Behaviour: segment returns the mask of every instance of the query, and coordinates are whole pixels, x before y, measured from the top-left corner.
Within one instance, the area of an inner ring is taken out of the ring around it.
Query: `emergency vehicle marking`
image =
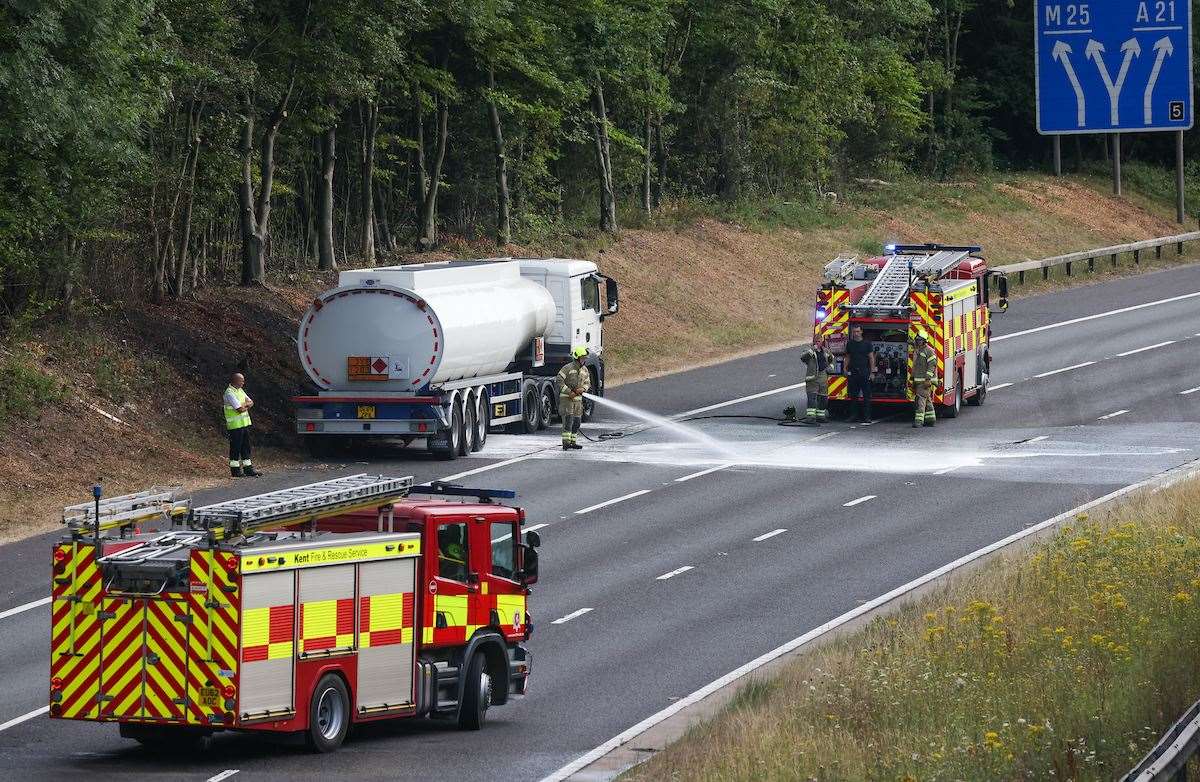
[[[846,333],[850,313],[842,309],[843,304],[848,303],[850,294],[847,289],[828,289],[824,288],[819,291],[817,316],[824,312],[824,317],[818,317],[815,334],[826,339]],[[848,394],[848,378],[843,375],[831,375],[829,379],[828,396],[832,399],[845,399]]]
[[[186,660],[186,640],[184,634],[185,624],[177,618],[188,614],[186,607],[180,600],[151,600],[145,601],[145,629],[146,641],[143,664],[145,685],[142,716],[149,718],[179,720],[184,717],[182,703],[185,694]]]
[[[264,571],[292,569],[314,565],[357,562],[419,555],[421,551],[420,539],[360,544],[352,546],[298,550],[259,555],[249,554],[241,558],[241,572],[248,573]]]
[[[57,546],[55,553],[56,562],[61,559],[61,572],[57,565],[52,585],[51,666],[50,670],[52,698],[59,706],[59,716],[67,718],[94,718],[97,714],[98,703],[96,693],[98,688],[101,638],[100,623],[97,617],[101,581],[92,546],[74,544]]]
[[[293,641],[294,637],[293,624],[294,608],[292,604],[247,609],[243,612],[242,627],[243,637],[242,662],[253,662],[290,657],[293,652]]]
[[[188,636],[187,695],[188,724],[208,724],[213,714],[220,711],[206,695],[234,684],[234,673],[238,666],[238,633],[240,601],[236,575],[237,557],[233,553],[196,550],[191,553],[189,575],[190,589],[187,599],[192,619]]]
[[[410,592],[368,596],[359,598],[360,621],[359,648],[370,648],[402,643],[408,644],[413,642],[414,615],[414,594]]]
[[[335,649],[349,649],[354,647],[354,598],[343,598],[319,601],[310,601],[302,604],[300,614],[300,624],[301,652],[305,653]]]

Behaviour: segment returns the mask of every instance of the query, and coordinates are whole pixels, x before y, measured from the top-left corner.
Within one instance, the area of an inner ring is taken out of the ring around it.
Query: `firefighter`
[[[234,372],[223,395],[223,408],[229,443],[229,463],[231,475],[235,477],[256,477],[260,475],[252,466],[250,441],[251,427],[250,409],[255,404],[244,391],[245,379],[241,373]]]
[[[572,359],[563,366],[556,377],[560,385],[559,410],[562,422],[562,450],[572,450],[583,449],[578,442],[578,438],[583,410],[583,395],[590,390],[590,374],[584,363],[589,353],[586,347],[578,347],[572,350]]]
[[[921,330],[915,334],[915,345],[912,366],[912,375],[915,399],[915,417],[912,427],[935,426],[935,413],[932,395],[937,372],[936,353],[928,344],[926,335]]]
[[[805,367],[806,414],[803,422],[818,425],[828,421],[828,371],[834,360],[832,353],[827,349],[824,337],[818,336],[814,340],[812,345],[804,350],[800,358]]]

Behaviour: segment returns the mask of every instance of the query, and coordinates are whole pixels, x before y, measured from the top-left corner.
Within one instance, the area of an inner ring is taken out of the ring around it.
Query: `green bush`
[[[31,357],[23,353],[13,353],[4,357],[0,365],[0,377],[4,378],[0,385],[0,431],[5,431],[11,423],[22,419],[39,417],[41,408],[56,403],[62,398],[63,393],[59,384],[39,369]]]

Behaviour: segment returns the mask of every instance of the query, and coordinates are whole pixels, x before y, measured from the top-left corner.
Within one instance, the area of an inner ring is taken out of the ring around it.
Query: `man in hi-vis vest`
[[[254,403],[243,390],[245,379],[241,373],[233,373],[223,396],[223,409],[229,440],[229,464],[232,477],[254,477],[261,475],[252,467],[250,442],[251,420],[249,411]]]

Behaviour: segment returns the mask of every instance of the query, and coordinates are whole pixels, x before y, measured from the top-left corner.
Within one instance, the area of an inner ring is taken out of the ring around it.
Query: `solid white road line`
[[[1200,390],[1200,386],[1192,388],[1180,392],[1179,391],[1180,395],[1189,395],[1194,393]]]
[[[592,608],[581,608],[562,617],[551,622],[551,623],[556,625],[568,622],[593,610]]]
[[[48,705],[47,705],[15,718],[9,720],[0,724],[0,732],[1,732],[36,717],[48,712]]]
[[[732,463],[729,463],[702,470],[698,472],[680,477],[675,479],[675,482],[684,482],[723,470],[734,465]]]
[[[540,523],[523,528],[522,532],[528,532],[535,531],[549,525],[546,523]],[[513,536],[509,533],[492,540],[491,542],[495,543],[510,539]]]
[[[992,342],[1004,340],[1102,318],[1192,298],[1200,297],[1200,292],[1191,293],[1104,312],[1059,322],[1008,334],[991,337]]]
[[[932,475],[943,475],[948,473],[958,468],[959,465],[954,465],[949,467],[943,468],[933,472]]]
[[[752,538],[752,542],[760,542],[781,534],[787,532],[786,528],[780,528]]]
[[[687,565],[656,577],[656,580],[666,580],[683,573],[694,569],[695,566]]]
[[[1174,339],[1166,341],[1116,354],[1119,357],[1125,357],[1146,351],[1170,345],[1175,343]]]
[[[1097,420],[1104,420],[1114,418],[1121,415],[1131,412],[1127,409],[1123,409],[1104,415],[1100,416]]]
[[[575,511],[575,515],[580,515],[618,503],[630,499],[649,493],[652,490],[646,489],[642,489],[620,497],[615,498]]]
[[[1197,462],[1193,462],[1190,471],[1186,467],[1171,471],[1175,477],[1170,478],[1161,474],[1122,488],[1049,519],[1022,530],[962,557],[873,599],[750,661],[655,713],[564,766],[542,778],[541,782],[562,782],[613,750],[634,739],[650,728],[659,724],[731,683],[781,657],[901,596],[909,593],[995,551],[1068,520],[1074,519],[1077,514],[1088,511],[1151,484],[1167,486],[1196,471]]]
[[[44,598],[9,609],[0,612],[0,619],[2,619],[48,604],[52,598],[45,596]]]
[[[805,383],[798,383],[722,402],[690,410],[670,416],[672,420],[691,416],[717,409],[734,405],[798,389],[804,387]]]
[[[867,495],[862,497],[852,500],[843,504],[843,507],[852,507],[876,498],[876,495]]]
[[[1042,378],[1069,371],[1093,365],[1097,362],[1094,361],[1088,361],[1082,363],[1033,375],[1034,378]]]
[[[989,392],[998,390],[1014,385],[1014,382],[1007,382],[988,387]]]
[[[1041,436],[1037,436],[1030,439],[1026,441],[1026,444],[1044,441],[1050,437],[1047,435],[1043,435]]]
[[[206,782],[219,782],[239,773],[240,770],[236,769],[228,769],[209,778]]]

